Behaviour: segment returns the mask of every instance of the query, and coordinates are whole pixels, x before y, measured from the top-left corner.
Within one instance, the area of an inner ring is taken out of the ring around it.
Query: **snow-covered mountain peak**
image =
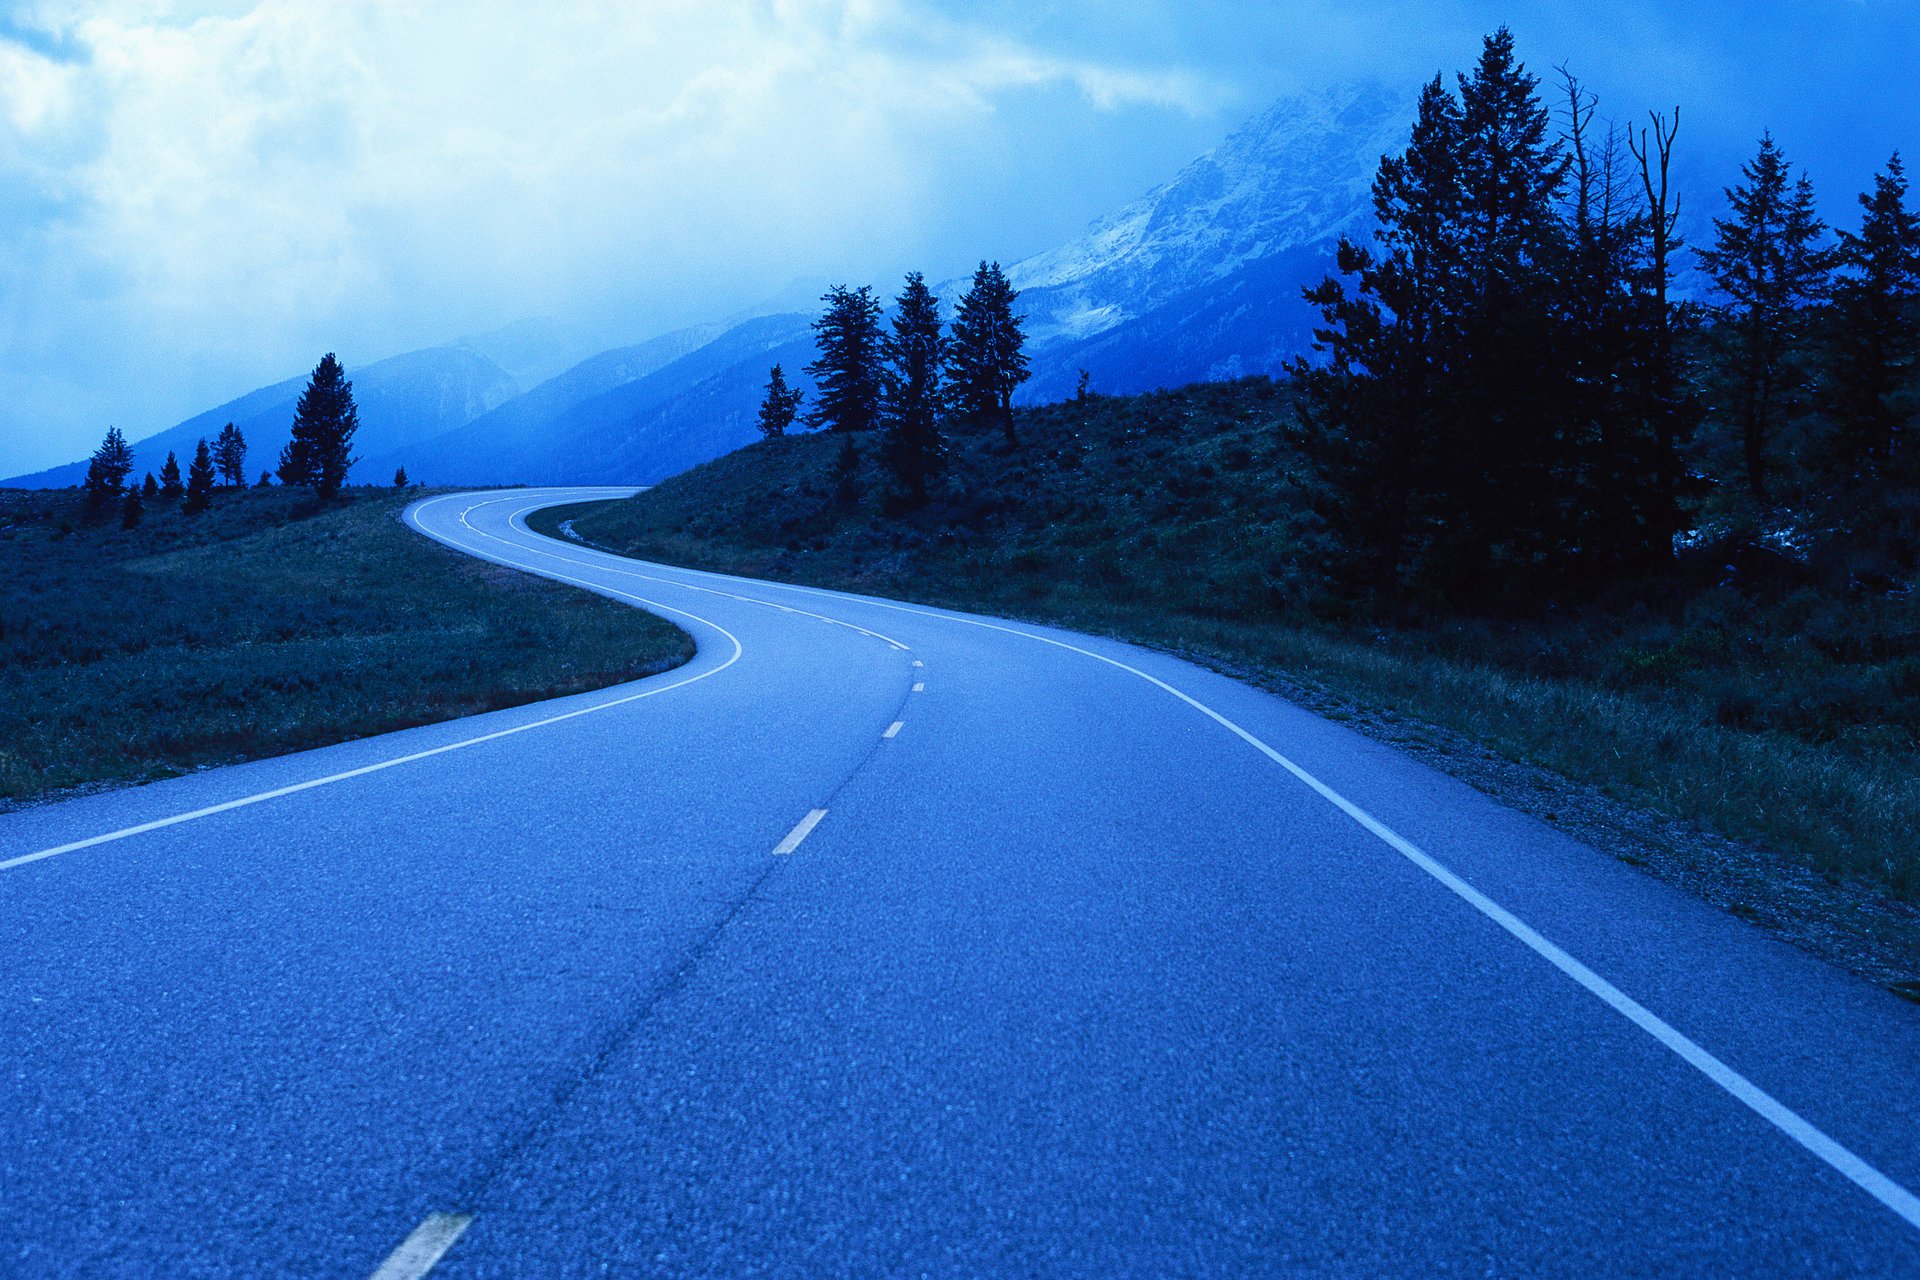
[[[1381,156],[1404,146],[1414,109],[1410,97],[1369,82],[1279,99],[1161,187],[1093,225],[1077,240],[1013,265],[1008,275],[1027,295],[1030,334],[1039,341],[1083,337],[1103,331],[1182,293],[1224,278],[1250,262],[1330,239],[1361,224],[1369,215],[1369,188]]]

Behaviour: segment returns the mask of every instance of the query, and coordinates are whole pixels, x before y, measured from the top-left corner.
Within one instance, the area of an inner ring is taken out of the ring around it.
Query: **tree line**
[[[1911,573],[1920,537],[1920,231],[1897,153],[1861,200],[1861,226],[1831,239],[1816,213],[1813,189],[1769,135],[1727,193],[1728,210],[1694,258],[1714,289],[1711,299],[1678,296],[1683,250],[1671,165],[1681,115],[1653,113],[1636,129],[1597,124],[1595,99],[1563,68],[1553,106],[1516,56],[1509,30],[1489,36],[1471,73],[1425,85],[1407,149],[1383,159],[1371,192],[1376,225],[1369,242],[1340,241],[1336,273],[1306,292],[1323,317],[1314,352],[1290,368],[1301,396],[1290,436],[1307,461],[1303,482],[1324,532],[1330,577],[1377,599],[1436,596],[1473,600],[1592,589],[1662,571],[1689,538],[1809,550],[1855,578]]]
[[[1018,443],[1011,398],[1030,373],[1021,318],[1013,309],[1018,296],[999,264],[982,261],[956,307],[951,327],[943,325],[940,301],[918,271],[908,274],[889,323],[871,287],[834,286],[823,296],[824,310],[814,327],[818,357],[804,369],[817,386],[816,402],[804,418],[809,427],[846,434],[838,468],[843,496],[850,496],[859,461],[853,439],[861,433],[877,433],[880,458],[895,487],[895,500],[910,508],[925,505],[949,458],[946,434],[954,426],[999,427],[1010,449]],[[757,423],[768,438],[783,436],[799,421],[804,394],[788,384],[782,367],[772,367]]]
[[[130,482],[135,455],[118,428],[113,426],[90,458],[82,486],[90,509],[100,513],[119,501],[123,528],[138,526],[147,507],[159,501],[178,502],[189,516],[209,510],[217,483],[233,489],[246,486],[247,443],[242,432],[231,421],[223,427],[212,444],[201,438],[183,481],[177,455],[170,450],[157,478],[150,471],[141,482]],[[282,448],[275,471],[262,471],[255,487],[269,487],[276,474],[281,485],[309,488],[320,500],[336,497],[354,463],[351,444],[359,423],[351,385],[334,353],[326,353],[316,367],[298,401],[288,443]],[[409,484],[403,468],[395,474],[395,487],[405,488]]]

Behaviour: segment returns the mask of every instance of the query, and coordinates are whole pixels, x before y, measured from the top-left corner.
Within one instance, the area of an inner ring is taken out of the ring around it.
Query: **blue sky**
[[[1508,21],[1536,71],[1570,60],[1618,116],[1681,103],[1686,194],[1704,210],[1765,126],[1809,169],[1831,217],[1851,218],[1851,198],[1895,146],[1920,150],[1920,0],[1801,0],[1795,3],[988,3],[935,5],[913,0],[403,4],[369,0],[27,2],[0,18],[0,476],[80,456],[112,422],[138,437],[339,351],[349,366],[545,313],[580,321],[610,344],[733,312],[802,280],[890,281],[910,267],[948,276],[983,255],[1012,260],[1050,246],[1166,177],[1272,98],[1362,76],[1409,84],[1469,63],[1484,32]]]

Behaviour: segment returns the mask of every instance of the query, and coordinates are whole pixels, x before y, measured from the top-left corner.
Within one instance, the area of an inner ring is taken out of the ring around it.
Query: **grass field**
[[[692,655],[691,640],[666,622],[583,592],[480,562],[431,542],[400,524],[399,513],[420,491],[351,490],[323,508],[298,491],[218,490],[213,511],[187,518],[172,504],[154,503],[138,528],[122,530],[117,507],[106,520],[89,521],[75,491],[0,491],[0,804],[30,801],[88,785],[145,781],[208,765],[262,757],[604,686],[676,666]]]
[[[566,517],[587,541],[641,557],[1055,622],[1169,648],[1260,678],[1313,689],[1451,730],[1508,758],[1533,763],[1646,809],[1773,850],[1790,861],[1912,901],[1920,887],[1920,603],[1821,593],[1810,587],[1749,580],[1705,558],[1633,596],[1569,604],[1523,619],[1414,614],[1386,622],[1314,596],[1315,533],[1294,496],[1296,465],[1277,426],[1288,412],[1284,390],[1262,380],[1046,407],[1022,415],[1023,446],[1008,452],[988,434],[958,438],[945,492],[921,512],[892,514],[870,460],[850,502],[835,478],[839,439],[807,435],[763,442],[673,479],[629,501],[544,513],[549,530]]]

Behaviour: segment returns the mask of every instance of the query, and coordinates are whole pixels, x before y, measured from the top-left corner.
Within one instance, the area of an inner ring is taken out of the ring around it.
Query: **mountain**
[[[372,464],[371,459],[459,426],[514,396],[520,388],[496,364],[474,351],[456,347],[437,347],[406,353],[348,371],[359,412],[359,427],[353,446],[360,459],[350,475],[353,482],[385,482],[393,473]],[[289,435],[297,401],[308,380],[305,374],[252,392],[133,444],[136,478],[149,471],[158,472],[170,450],[185,468],[201,438],[211,442],[225,424],[232,421],[247,438],[249,475],[273,468]],[[80,483],[86,472],[85,460],[1,482],[6,487],[61,487]]]
[[[1026,315],[1033,375],[1018,398],[1028,404],[1070,396],[1083,368],[1097,391],[1123,393],[1278,370],[1308,348],[1317,316],[1299,295],[1330,270],[1338,236],[1363,233],[1371,218],[1370,186],[1381,156],[1404,146],[1413,116],[1413,100],[1370,83],[1278,100],[1163,185],[1089,227],[1082,237],[1008,267]],[[550,483],[649,483],[750,442],[768,367],[777,362],[811,394],[801,368],[814,357],[809,324],[818,289],[798,281],[766,304],[720,324],[689,329],[573,362],[584,342],[577,326],[537,319],[367,367],[353,374],[363,417],[355,479],[383,482],[399,466],[433,484]],[[249,436],[252,468],[271,465],[285,438],[299,379],[258,391],[135,446],[139,472],[156,468],[169,447],[184,454],[231,419]],[[66,484],[80,480],[83,463],[7,483]],[[949,308],[967,285],[963,278],[940,286]],[[517,397],[510,372],[534,388]]]
[[[1069,394],[1083,367],[1098,390],[1123,393],[1210,379],[1274,372],[1309,347],[1317,314],[1301,300],[1301,289],[1330,272],[1339,236],[1363,234],[1371,222],[1371,184],[1382,156],[1405,147],[1414,110],[1411,97],[1364,82],[1280,99],[1159,188],[1097,223],[1071,243],[1013,264],[1008,271],[1028,318],[1034,377],[1023,389],[1022,400],[1041,403]]]
[[[605,353],[467,425],[398,454],[412,475],[434,484],[649,483],[750,442],[768,367],[780,361],[806,386],[798,368],[812,358],[811,317],[798,313],[753,318],[717,334],[709,329],[684,330],[635,347]]]
[[[1009,267],[1027,315],[1033,374],[1020,399],[1029,403],[1065,398],[1085,368],[1097,389],[1118,393],[1277,370],[1309,346],[1316,315],[1301,299],[1301,288],[1328,273],[1338,236],[1363,230],[1370,217],[1370,185],[1381,155],[1404,146],[1413,112],[1410,98],[1370,85],[1353,85],[1318,95],[1280,99],[1162,186],[1093,225],[1079,239]],[[594,360],[476,421],[404,455],[409,473],[439,483],[649,483],[749,442],[767,368],[776,362],[811,392],[800,371],[813,358],[808,309],[753,317],[711,334],[686,356],[632,379],[593,376]],[[811,304],[819,289],[790,285],[791,302]],[[961,278],[939,288],[950,307],[967,286]]]
[[[601,352],[449,432],[370,459],[370,468],[388,474],[403,465],[411,477],[449,483],[491,483],[473,476],[486,474],[486,465],[506,466],[509,459],[537,458],[554,421],[580,403],[655,372],[710,341],[721,331],[713,325],[676,331],[636,345]]]

